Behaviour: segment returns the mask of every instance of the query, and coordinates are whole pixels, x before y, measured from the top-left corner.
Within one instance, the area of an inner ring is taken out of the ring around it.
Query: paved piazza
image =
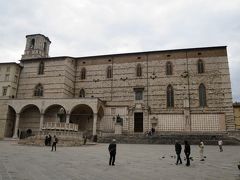
[[[174,157],[170,157],[174,154],[174,145],[144,145],[122,144],[118,144],[116,162],[116,166],[108,166],[108,159],[107,144],[100,144],[88,146],[76,147],[59,147],[56,152],[51,152],[49,147],[43,147],[21,146],[13,142],[0,141],[0,180],[10,180],[14,179],[21,180],[112,180],[175,180],[182,179],[201,180],[206,179],[212,180],[216,179],[231,180],[240,180],[240,172],[237,167],[238,161],[240,161],[240,146],[224,146],[224,151],[220,153],[217,146],[205,146],[205,151],[206,161],[199,161],[199,152],[197,145],[191,146],[193,160],[190,167],[183,165],[176,166]]]

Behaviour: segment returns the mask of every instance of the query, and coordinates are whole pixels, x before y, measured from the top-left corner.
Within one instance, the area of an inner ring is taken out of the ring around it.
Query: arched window
[[[81,77],[82,81],[84,79],[86,79],[86,68],[82,68],[81,71]]]
[[[142,76],[142,68],[141,64],[137,64],[136,73],[137,76],[140,77]]]
[[[172,63],[171,62],[167,62],[166,65],[166,75],[172,75]]]
[[[30,48],[33,49],[34,49],[35,43],[35,39],[32,39],[31,41]]]
[[[38,74],[44,74],[44,62],[42,60],[39,65]]]
[[[204,64],[202,60],[200,59],[199,59],[197,64],[198,66],[198,72],[199,74],[204,73]]]
[[[199,87],[199,106],[201,107],[205,107],[207,105],[206,100],[206,89],[204,85],[205,84],[200,84]]]
[[[108,66],[107,69],[107,78],[112,78],[112,66]]]
[[[43,86],[40,84],[38,84],[35,88],[34,92],[34,96],[40,96],[38,97],[43,96]]]
[[[85,97],[85,93],[84,89],[81,89],[79,95],[79,97],[83,97],[81,98]]]
[[[174,93],[172,85],[168,85],[167,90],[167,107],[169,108],[174,107]]]
[[[44,42],[44,50],[45,54],[47,50],[47,44],[48,43]]]

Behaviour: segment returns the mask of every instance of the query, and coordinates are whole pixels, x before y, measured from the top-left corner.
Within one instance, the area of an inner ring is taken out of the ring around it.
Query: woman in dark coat
[[[187,160],[186,166],[190,166],[190,161],[189,157],[191,152],[190,146],[188,142],[189,141],[184,141],[185,147],[184,152],[186,156],[186,160]]]

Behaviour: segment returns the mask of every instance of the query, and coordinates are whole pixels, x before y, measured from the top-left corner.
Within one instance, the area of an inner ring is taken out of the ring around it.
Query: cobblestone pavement
[[[199,150],[197,146],[191,146],[193,160],[190,167],[186,167],[184,164],[180,165],[175,165],[174,152],[174,145],[144,145],[122,144],[117,144],[116,166],[108,166],[108,159],[107,144],[99,144],[90,146],[74,147],[59,147],[56,152],[51,152],[49,147],[43,147],[21,146],[13,142],[0,141],[0,180],[11,180],[15,179],[20,180],[182,180],[195,180],[240,180],[240,172],[236,166],[240,160],[240,146],[224,146],[224,151],[220,153],[217,146],[205,146],[204,153],[206,157],[205,161],[199,161]]]

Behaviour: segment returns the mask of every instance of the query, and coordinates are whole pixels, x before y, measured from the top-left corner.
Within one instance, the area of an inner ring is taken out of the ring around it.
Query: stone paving
[[[206,157],[205,161],[199,161],[199,150],[197,146],[191,146],[193,160],[190,167],[186,167],[184,164],[180,165],[175,165],[174,152],[174,145],[148,145],[118,144],[117,151],[116,166],[108,166],[108,151],[107,153],[108,144],[100,144],[88,146],[76,147],[59,147],[56,152],[51,152],[49,147],[45,147],[23,146],[19,145],[14,142],[4,141],[0,141],[0,180],[76,180],[179,180],[196,180],[240,180],[240,172],[236,166],[240,160],[240,146],[224,146],[224,152],[219,152],[218,146],[205,146],[204,154]]]

